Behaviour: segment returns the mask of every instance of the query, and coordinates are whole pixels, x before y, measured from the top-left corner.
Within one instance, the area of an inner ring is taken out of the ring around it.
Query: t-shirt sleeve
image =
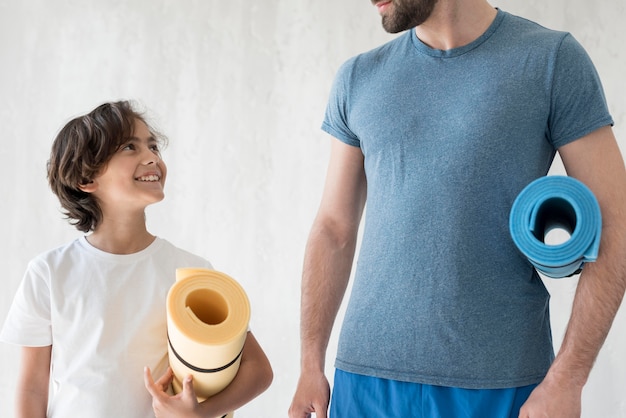
[[[352,59],[342,65],[336,75],[330,93],[323,123],[322,124],[322,130],[343,142],[349,145],[356,146],[360,146],[359,138],[353,133],[348,124],[348,102],[349,84],[353,69],[354,60]]]
[[[25,346],[41,347],[51,345],[52,343],[51,325],[50,288],[45,276],[40,271],[35,263],[31,262],[17,291],[0,334],[0,341],[7,343]]]
[[[602,85],[597,72],[589,56],[580,44],[568,33],[562,40],[555,63],[551,96],[551,109],[549,123],[549,138],[554,147],[558,148],[584,136],[604,126],[613,125],[613,120],[608,110]]]

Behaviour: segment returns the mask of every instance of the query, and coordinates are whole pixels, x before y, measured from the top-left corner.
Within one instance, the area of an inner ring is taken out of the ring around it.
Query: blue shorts
[[[495,389],[467,389],[437,386],[383,379],[355,374],[336,369],[334,378],[333,391],[330,407],[330,418],[378,417],[429,418],[518,418],[520,408],[537,384],[517,388]]]

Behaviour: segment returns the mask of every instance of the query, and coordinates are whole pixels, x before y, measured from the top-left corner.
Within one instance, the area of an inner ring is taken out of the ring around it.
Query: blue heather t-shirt
[[[567,33],[553,31],[500,10],[490,28],[470,45],[446,51],[435,50],[422,43],[412,29],[378,48],[348,60],[337,73],[322,128],[336,138],[363,151],[367,181],[367,202],[362,242],[353,287],[340,336],[336,367],[345,371],[395,380],[469,388],[501,388],[535,384],[543,378],[553,359],[547,292],[535,270],[514,246],[508,231],[508,213],[517,194],[533,179],[546,175],[558,148],[612,122],[598,76],[584,49]]]

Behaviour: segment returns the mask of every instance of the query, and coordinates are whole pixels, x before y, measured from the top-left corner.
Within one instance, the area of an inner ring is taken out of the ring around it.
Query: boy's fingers
[[[151,374],[150,368],[146,366],[145,368],[144,366],[144,384],[149,393],[153,396],[156,396],[156,392],[154,388],[155,384],[153,378]]]
[[[193,379],[192,375],[188,375],[184,380],[184,390],[190,393],[194,393],[193,384]]]
[[[173,373],[169,366],[165,374],[158,379],[155,383],[157,385],[161,387],[163,391],[167,391],[167,390],[172,382],[173,378]]]
[[[194,400],[196,399],[195,391],[193,385],[193,379],[192,375],[189,375],[184,379],[183,384],[183,396]]]

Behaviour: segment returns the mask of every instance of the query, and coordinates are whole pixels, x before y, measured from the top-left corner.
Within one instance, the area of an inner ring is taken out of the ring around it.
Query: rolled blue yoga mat
[[[581,182],[571,177],[563,176],[546,176],[533,181],[523,189],[514,202],[510,213],[509,224],[511,236],[518,249],[524,254],[540,273],[552,278],[567,277],[579,272],[585,262],[591,262],[596,260],[599,248],[602,224],[600,207],[593,193]],[[546,234],[555,228],[562,229],[568,232],[570,236],[568,240],[557,245],[549,245],[544,242]]]

